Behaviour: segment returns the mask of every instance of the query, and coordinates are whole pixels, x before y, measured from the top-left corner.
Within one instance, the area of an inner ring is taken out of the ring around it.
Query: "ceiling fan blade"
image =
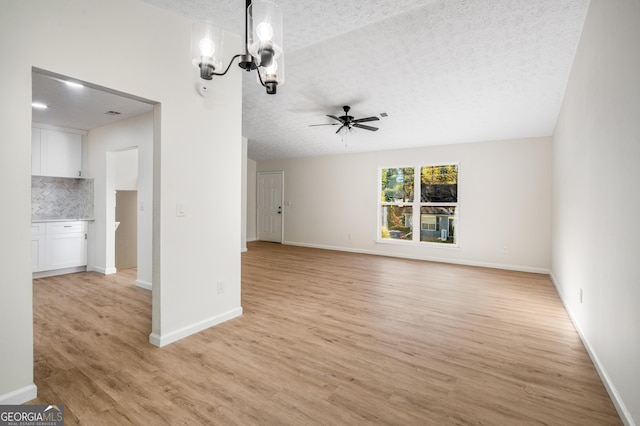
[[[354,127],[363,129],[371,131],[376,131],[379,129],[376,127],[374,127],[360,124],[356,123],[353,124]]]
[[[343,124],[336,132],[337,135],[345,126]]]
[[[336,120],[339,121],[339,122],[344,124],[343,118],[342,117],[338,117],[333,115],[327,115],[327,116]]]
[[[340,123],[329,123],[325,124],[315,124],[309,125],[309,127],[320,126],[331,126],[340,125]]]
[[[379,119],[379,118],[375,116],[371,116],[371,117],[362,118],[353,120],[353,123],[367,122],[370,121],[378,121]]]

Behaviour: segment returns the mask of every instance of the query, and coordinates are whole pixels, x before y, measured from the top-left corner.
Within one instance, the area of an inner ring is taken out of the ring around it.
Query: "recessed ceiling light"
[[[46,109],[49,107],[45,104],[40,102],[32,102],[32,106],[33,108],[42,109]]]
[[[69,81],[65,81],[65,84],[71,87],[76,88],[80,88],[85,87],[82,84],[74,82]]]

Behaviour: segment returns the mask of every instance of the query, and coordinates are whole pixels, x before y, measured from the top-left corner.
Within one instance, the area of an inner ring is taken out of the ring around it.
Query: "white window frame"
[[[460,244],[460,162],[450,162],[426,163],[416,165],[388,166],[381,166],[378,168],[377,181],[377,206],[376,243],[426,246],[430,247],[451,248],[458,248]],[[445,203],[421,202],[421,171],[422,167],[426,167],[445,166],[446,165],[453,165],[457,166],[458,171],[457,175],[458,185],[457,191],[458,201],[454,203]],[[432,206],[455,207],[455,243],[444,243],[425,241],[420,241],[420,232],[422,228],[421,217],[421,206]],[[382,201],[382,190],[381,186],[382,176],[382,171],[394,168],[413,168],[414,174],[414,187],[413,192],[414,194],[412,202],[404,202],[398,203]],[[403,239],[381,238],[382,207],[386,205],[392,205],[402,207],[412,207],[412,239]]]

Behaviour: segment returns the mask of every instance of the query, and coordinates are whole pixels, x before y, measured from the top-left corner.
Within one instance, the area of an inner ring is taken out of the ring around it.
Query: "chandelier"
[[[228,72],[234,60],[238,58],[238,65],[248,72],[256,69],[258,82],[265,88],[268,94],[276,94],[278,85],[284,84],[284,59],[282,31],[282,14],[277,4],[271,1],[261,0],[255,1],[247,0],[245,12],[245,41],[244,52],[233,56],[224,71],[222,62],[223,54],[224,34],[222,30],[214,26],[212,22],[206,21],[197,22],[193,24],[191,43],[191,52],[192,64],[200,70],[200,77],[205,80],[212,80],[213,76],[223,76]]]

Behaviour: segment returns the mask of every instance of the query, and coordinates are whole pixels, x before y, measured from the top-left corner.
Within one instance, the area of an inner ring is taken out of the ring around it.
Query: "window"
[[[433,215],[421,214],[421,230],[430,231],[436,231],[437,229],[437,216]]]
[[[454,164],[397,168],[382,168],[380,176],[380,192],[379,201],[380,220],[379,237],[383,240],[400,240],[418,242],[446,244],[457,244],[456,232],[458,208],[458,165]],[[413,223],[420,224],[415,233]]]

